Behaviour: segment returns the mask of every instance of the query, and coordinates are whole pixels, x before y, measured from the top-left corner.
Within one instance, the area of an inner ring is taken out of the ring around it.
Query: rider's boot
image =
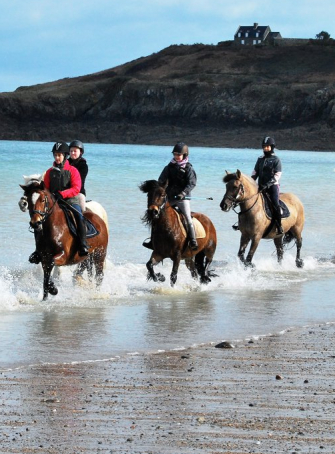
[[[35,250],[29,257],[29,259],[28,259],[30,263],[35,264],[39,264],[41,261],[41,257],[39,253]]]
[[[189,224],[188,225],[188,230],[189,244],[191,249],[193,250],[197,250],[198,248],[198,243],[197,243],[195,231],[193,223]]]
[[[82,216],[78,216],[77,219],[77,230],[79,242],[80,244],[78,254],[80,256],[87,256],[89,251],[88,250],[88,245],[86,239],[86,227],[84,223],[84,220]]]
[[[153,250],[152,238],[151,240],[151,237],[149,241],[146,241],[146,240],[141,244],[145,247],[149,249]]]
[[[281,235],[282,234],[284,233],[281,223],[281,209],[282,208],[278,207],[275,214],[275,220],[277,228],[277,234]]]

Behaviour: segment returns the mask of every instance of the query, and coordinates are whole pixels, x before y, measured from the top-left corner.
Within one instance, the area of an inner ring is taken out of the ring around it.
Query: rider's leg
[[[277,233],[279,234],[283,234],[283,229],[281,223],[281,209],[279,203],[279,185],[272,185],[268,190],[271,200],[273,204],[274,211],[273,213],[274,219],[276,223],[277,229]]]
[[[76,219],[77,225],[77,230],[80,247],[79,245],[79,253],[78,251],[79,256],[84,256],[88,255],[88,245],[86,239],[86,228],[80,206],[76,204],[71,205],[75,208],[75,210],[74,214]]]
[[[176,205],[184,215],[186,219],[187,222],[188,234],[190,246],[192,250],[196,250],[198,247],[198,243],[197,243],[195,231],[191,215],[190,201],[188,200],[180,200],[182,201],[177,201],[170,204],[174,206]]]

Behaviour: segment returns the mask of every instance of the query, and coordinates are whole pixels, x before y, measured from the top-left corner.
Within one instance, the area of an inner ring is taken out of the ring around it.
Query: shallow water
[[[272,333],[294,326],[327,322],[335,320],[333,295],[335,287],[333,255],[334,248],[333,229],[335,215],[325,195],[334,181],[335,155],[331,153],[297,152],[279,151],[284,167],[281,190],[295,192],[305,204],[306,217],[302,255],[305,263],[303,270],[295,267],[295,247],[287,250],[282,266],[277,265],[272,242],[263,241],[255,254],[256,271],[244,270],[236,257],[240,235],[230,228],[238,216],[234,213],[223,213],[218,206],[225,190],[222,181],[224,170],[250,172],[260,150],[191,149],[192,162],[198,174],[198,184],[193,196],[213,197],[214,201],[193,200],[191,209],[204,212],[213,220],[218,232],[218,246],[213,266],[218,276],[207,286],[193,282],[185,265],[181,265],[176,288],[171,289],[168,283],[172,263],[167,259],[159,269],[168,278],[164,284],[147,283],[145,264],[151,253],[140,245],[149,232],[140,219],[146,208],[146,196],[137,189],[142,180],[156,178],[170,157],[170,147],[155,147],[112,145],[88,145],[85,152],[91,169],[87,183],[89,197],[103,204],[109,216],[110,244],[104,282],[98,294],[92,287],[73,287],[70,267],[62,269],[59,281],[59,294],[42,303],[42,275],[40,266],[29,265],[27,258],[33,247],[33,236],[28,230],[28,215],[20,212],[17,203],[22,193],[18,185],[23,182],[22,175],[43,172],[51,163],[51,144],[27,142],[0,142],[0,156],[7,171],[1,178],[0,186],[3,202],[0,208],[1,223],[0,296],[0,369],[20,367],[30,364],[104,360],[119,355],[187,347],[201,343],[216,342],[224,339],[235,340]]]

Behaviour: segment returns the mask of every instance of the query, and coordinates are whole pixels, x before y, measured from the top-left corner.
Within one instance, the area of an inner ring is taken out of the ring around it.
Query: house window
[[[256,38],[259,37],[259,32],[256,32]]]
[[[256,45],[257,44],[257,40],[253,40],[253,45]]]
[[[245,34],[246,39],[247,38],[249,34],[248,33],[247,31]]]
[[[258,40],[259,45],[261,42],[261,40]]]
[[[242,46],[243,45],[245,44],[245,40],[242,39],[241,42]]]
[[[239,37],[241,37],[241,33],[239,31],[238,36]]]

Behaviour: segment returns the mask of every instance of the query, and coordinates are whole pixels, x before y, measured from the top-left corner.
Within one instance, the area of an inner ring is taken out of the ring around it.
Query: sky
[[[260,25],[269,25],[272,31],[279,31],[284,38],[315,38],[316,34],[326,30],[335,39],[335,0],[113,0],[0,0],[0,92],[14,91],[18,87],[53,81],[67,77],[75,77],[98,72],[159,51],[173,44],[213,44],[232,39],[239,25],[251,25],[256,22]]]

